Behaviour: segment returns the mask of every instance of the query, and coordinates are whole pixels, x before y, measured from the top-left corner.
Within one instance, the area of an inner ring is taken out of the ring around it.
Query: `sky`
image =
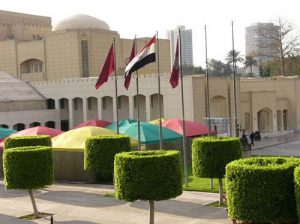
[[[70,1],[62,0],[0,0],[0,10],[4,10],[51,17],[53,27],[61,20],[67,17],[78,14],[86,14],[104,20],[110,27],[110,29],[118,32],[122,38],[145,37],[152,37],[158,30],[159,38],[166,38],[166,31],[175,28],[179,25],[185,25],[187,29],[192,29],[193,33],[193,44],[194,64],[203,66],[205,63],[205,43],[204,24],[207,28],[208,58],[224,61],[227,53],[232,49],[231,21],[234,25],[234,41],[235,49],[241,52],[242,57],[245,55],[245,27],[257,22],[273,22],[279,17],[286,19],[292,23],[296,28],[300,28],[300,15],[297,0],[275,0],[271,1],[265,0],[253,0],[249,1],[239,0],[176,0],[153,0],[149,1],[141,0],[86,0],[82,1],[74,0]]]

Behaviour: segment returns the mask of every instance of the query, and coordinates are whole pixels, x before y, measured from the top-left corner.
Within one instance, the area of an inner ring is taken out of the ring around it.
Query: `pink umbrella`
[[[46,127],[42,126],[38,126],[30,128],[29,128],[15,133],[7,137],[25,136],[43,135],[50,135],[48,136],[53,137],[62,133],[63,133],[63,131],[56,129]],[[0,142],[0,148],[4,146],[4,141],[2,142]]]
[[[80,123],[73,128],[74,129],[87,126],[105,127],[111,124],[111,122],[103,120],[99,120],[93,119],[95,120],[90,120]]]
[[[9,136],[9,137],[22,136],[26,136],[43,135],[50,135],[48,136],[53,137],[62,133],[63,133],[63,131],[56,129],[46,127],[42,126],[37,126],[35,127],[29,128],[15,133]]]
[[[208,133],[208,128],[207,126],[197,122],[188,120],[185,120],[186,133],[186,137],[198,136],[203,135],[207,135]],[[183,120],[179,119],[168,119],[170,120],[163,121],[162,124],[163,127],[168,128],[182,135],[183,135]],[[211,131],[212,134],[215,134],[215,131]]]

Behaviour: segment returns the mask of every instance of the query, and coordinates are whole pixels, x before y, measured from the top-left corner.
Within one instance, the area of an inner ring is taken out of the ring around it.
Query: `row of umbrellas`
[[[185,120],[186,137],[191,137],[196,136],[207,135],[208,133],[208,127],[198,122],[187,120]],[[179,119],[166,119],[162,118],[162,127],[167,128],[178,133],[178,134],[183,135],[183,120]],[[111,123],[107,121],[99,120],[88,120],[90,121],[83,122],[73,128],[85,127],[83,126],[94,126],[103,127],[117,131],[117,125],[115,121],[115,123]],[[119,121],[119,131],[121,132],[128,128],[129,124],[136,123],[137,121],[133,119],[125,119]],[[143,126],[151,127],[153,126],[147,124],[150,124],[159,125],[159,119],[156,119],[149,122],[140,122],[142,127]],[[217,133],[213,130],[211,130],[212,135]]]
[[[101,120],[89,120],[91,121],[84,122],[74,127],[74,129],[64,133],[61,131],[56,129],[39,126],[27,129],[14,133],[15,131],[8,129],[2,131],[3,128],[0,129],[0,138],[6,137],[7,135],[14,136],[39,135],[48,135],[52,137],[52,141],[53,147],[60,148],[84,148],[85,140],[89,137],[99,135],[116,135],[117,124]],[[162,131],[163,141],[171,141],[181,139],[183,134],[183,121],[178,119],[171,119],[162,121]],[[159,123],[159,119],[150,123],[144,122],[140,122],[140,138],[141,144],[150,144],[159,143],[159,126],[152,123]],[[131,137],[131,143],[136,146],[138,138],[138,123],[132,119],[126,119],[119,121],[119,131],[120,133]],[[208,130],[207,126],[193,121],[185,121],[186,131],[186,137],[198,136],[207,134]],[[0,147],[3,147],[3,143],[0,143]]]

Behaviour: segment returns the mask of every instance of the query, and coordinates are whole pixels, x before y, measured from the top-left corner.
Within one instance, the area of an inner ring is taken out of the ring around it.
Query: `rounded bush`
[[[242,159],[229,163],[226,167],[226,188],[228,203],[228,213],[231,218],[243,221],[251,221],[257,223],[297,223],[296,201],[295,200],[293,178],[294,180],[294,170],[296,166],[300,164],[299,159],[276,157],[256,157],[254,158]]]
[[[200,177],[211,178],[223,178],[225,174],[225,166],[230,162],[237,159],[241,159],[241,147],[239,138],[227,137],[200,137],[202,138],[197,138],[193,140],[192,147],[192,163],[193,175]]]
[[[37,135],[35,136],[22,136],[10,137],[5,140],[4,145],[4,149],[19,147],[32,146],[47,146],[51,147],[52,145],[50,137],[47,135]]]
[[[152,151],[139,151],[119,153],[115,157],[114,167],[115,181],[115,193],[117,198],[129,201],[142,200],[154,200],[158,201],[176,197],[182,193],[182,183],[180,163],[180,155],[178,151],[171,150],[167,151],[161,150],[154,150]]]
[[[3,157],[4,175],[4,179],[5,185],[7,189],[35,189],[44,187],[45,185],[49,185],[53,183],[53,164],[52,151],[50,147],[40,146],[33,146],[29,147],[21,147],[6,149],[4,151]]]
[[[84,169],[92,171],[98,174],[103,179],[107,179],[112,178],[113,171],[114,165],[114,158],[117,153],[126,151],[130,151],[131,148],[130,143],[130,138],[126,136],[120,135],[115,135],[113,136],[101,136],[91,137],[86,140],[86,145],[84,151]]]

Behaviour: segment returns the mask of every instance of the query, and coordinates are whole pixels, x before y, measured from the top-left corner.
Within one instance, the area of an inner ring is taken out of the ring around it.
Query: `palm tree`
[[[257,61],[258,60],[254,59],[255,58],[251,55],[248,56],[247,55],[244,63],[244,64],[246,68],[249,67],[250,67],[250,75],[254,74],[253,73],[253,66],[257,65]]]
[[[230,50],[226,56],[226,59],[225,59],[228,64],[232,63],[233,61],[235,66],[237,62],[243,62],[244,59],[240,56],[239,57],[240,52],[236,50],[231,50],[231,52]]]

